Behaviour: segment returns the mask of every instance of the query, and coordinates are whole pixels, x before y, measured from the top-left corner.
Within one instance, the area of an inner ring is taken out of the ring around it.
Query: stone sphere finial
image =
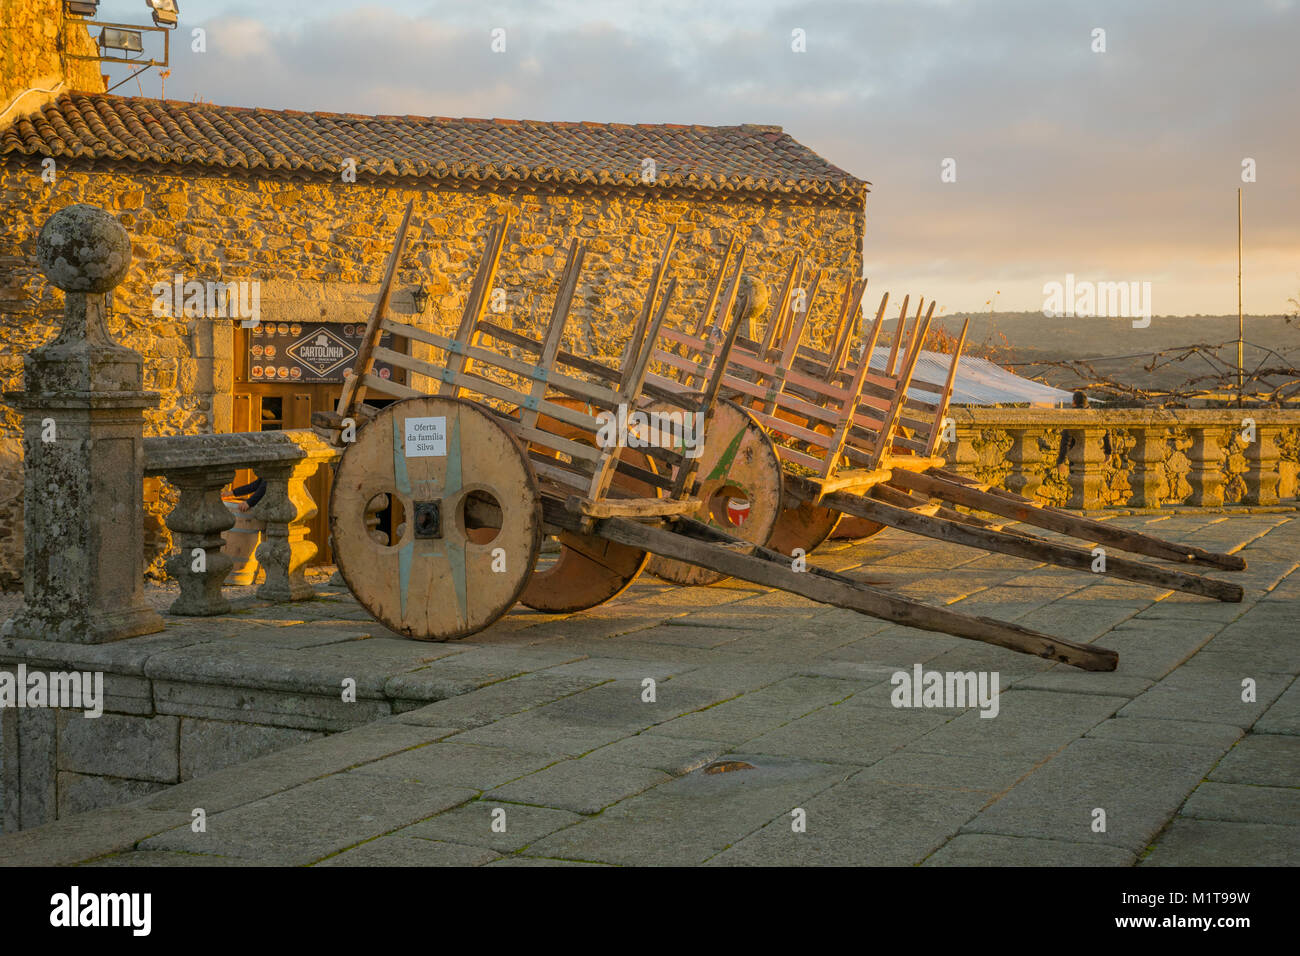
[[[37,239],[36,254],[41,270],[53,285],[69,293],[105,293],[117,286],[125,276],[131,263],[131,240],[125,229],[111,214],[99,207],[87,204],[73,204],[59,211],[47,220]]]

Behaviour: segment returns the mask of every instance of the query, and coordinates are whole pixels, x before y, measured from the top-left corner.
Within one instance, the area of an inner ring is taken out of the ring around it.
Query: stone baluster
[[[1226,454],[1220,440],[1219,429],[1210,424],[1191,427],[1191,444],[1186,453],[1190,466],[1187,480],[1193,491],[1187,500],[1187,504],[1198,507],[1216,507],[1224,504],[1224,489],[1223,470]]]
[[[1133,471],[1130,479],[1132,490],[1131,504],[1136,507],[1153,508],[1161,506],[1171,493],[1165,468],[1169,453],[1169,443],[1168,428],[1160,425],[1140,425],[1133,428],[1135,442],[1131,452]]]
[[[957,474],[971,476],[975,474],[978,457],[973,440],[978,436],[979,431],[959,422],[956,427],[956,442],[941,445],[938,453],[946,459],[949,468]]]
[[[1070,494],[1067,502],[1067,507],[1077,509],[1093,509],[1101,507],[1103,499],[1106,457],[1103,446],[1103,439],[1106,429],[1098,427],[1069,428],[1066,433],[1075,440],[1067,453]]]
[[[308,540],[307,522],[316,514],[318,509],[305,484],[320,465],[320,460],[310,458],[296,462],[281,462],[261,466],[256,473],[267,483],[266,493],[248,515],[265,523],[262,542],[257,549],[256,556],[266,573],[265,581],[256,593],[259,598],[272,601],[294,601],[311,597],[314,592],[304,575],[304,567],[317,552],[317,545]]]
[[[1041,461],[1041,455],[1038,441],[1039,433],[1036,429],[1008,428],[1008,433],[1013,443],[1007,453],[1007,459],[1012,468],[1004,483],[1007,490],[1030,499],[1034,498],[1043,483],[1043,476],[1038,467]]]
[[[5,637],[83,643],[101,643],[162,630],[162,620],[145,602],[143,591],[143,409],[157,403],[158,394],[143,390],[143,360],[139,353],[113,342],[105,324],[111,308],[110,293],[127,273],[131,260],[130,236],[110,214],[95,206],[75,204],[58,211],[45,223],[36,241],[36,257],[48,281],[65,292],[64,317],[56,339],[24,356],[24,391],[7,393],[10,402],[22,410],[25,465],[24,529],[24,604],[2,629]]]
[[[179,490],[179,501],[165,521],[179,550],[166,561],[165,567],[180,587],[180,597],[168,608],[171,614],[190,616],[207,616],[228,613],[232,607],[221,590],[233,565],[232,559],[221,551],[224,541],[222,533],[235,525],[235,518],[221,499],[221,490],[234,479],[234,468],[194,468],[166,472],[165,477]]]
[[[1246,487],[1245,504],[1267,506],[1279,504],[1280,464],[1280,450],[1278,444],[1281,429],[1277,426],[1258,423],[1255,427],[1255,440],[1248,443],[1245,448],[1247,470],[1244,476]]]

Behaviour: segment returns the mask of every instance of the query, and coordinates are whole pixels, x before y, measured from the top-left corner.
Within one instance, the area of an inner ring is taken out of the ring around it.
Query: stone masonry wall
[[[504,210],[513,215],[497,278],[507,294],[508,311],[497,319],[519,330],[537,332],[548,318],[571,237],[588,238],[588,253],[575,303],[568,347],[581,354],[617,358],[640,309],[642,296],[671,223],[679,230],[673,270],[679,285],[668,323],[695,322],[732,233],[749,245],[748,268],[778,286],[793,253],[801,249],[827,270],[810,318],[815,330],[828,327],[848,279],[861,273],[862,208],[779,200],[769,196],[667,199],[641,188],[614,195],[517,190],[496,193],[440,188],[115,170],[59,169],[53,184],[42,181],[39,160],[0,163],[0,345],[0,390],[21,387],[21,354],[50,339],[61,312],[62,296],[44,283],[33,261],[35,237],[48,216],[68,204],[83,202],[103,206],[117,216],[133,239],[132,269],[116,292],[110,333],[145,356],[145,387],[162,393],[161,406],[145,413],[150,436],[228,431],[234,325],[230,319],[154,317],[152,286],[180,274],[187,280],[260,281],[263,320],[286,316],[354,322],[367,317],[406,201],[415,199],[411,228],[389,311],[403,319],[439,332],[453,332],[482,252],[484,233]],[[21,504],[17,414],[0,404],[0,586],[14,586],[21,569]],[[414,316],[409,290],[420,282],[432,293],[424,316]],[[150,530],[158,548],[167,543],[157,524]]]
[[[103,92],[104,86],[97,61],[67,59],[66,54],[93,55],[96,47],[84,25],[65,17],[63,0],[0,0],[0,110],[4,110],[21,94],[30,89],[52,89],[61,81],[70,89],[89,92]],[[26,95],[10,116],[32,111],[54,95],[36,92]]]

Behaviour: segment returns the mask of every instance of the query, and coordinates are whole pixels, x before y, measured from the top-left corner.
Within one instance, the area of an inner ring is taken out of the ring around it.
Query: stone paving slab
[[[976,817],[963,831],[1035,837],[1116,847],[1135,854],[1144,850],[1193,789],[1218,760],[1219,749],[1138,743],[1101,738],[1087,738],[1075,741]],[[1104,822],[1104,833],[1093,829]]]
[[[953,866],[986,867],[993,861],[1002,866],[1063,867],[1132,866],[1136,860],[1135,855],[1117,847],[1037,838],[975,833],[960,833],[924,861],[922,866]]]
[[[780,757],[768,757],[751,754],[727,754],[724,761],[749,764],[755,768],[710,774],[702,770],[676,779],[623,802],[593,818],[542,839],[530,847],[530,854],[575,860],[640,865],[685,865],[701,863],[776,818],[806,803],[819,792],[854,773],[853,768]]]
[[[425,839],[399,834],[381,837],[320,861],[315,866],[325,867],[376,866],[421,867],[438,866],[480,866],[498,859],[501,855],[489,849]]]
[[[1226,783],[1237,783],[1261,786],[1300,787],[1300,738],[1291,736],[1252,734],[1241,741],[1227,754],[1210,775],[1209,779]]]
[[[671,779],[669,775],[661,771],[618,763],[611,760],[589,760],[584,758],[555,763],[542,770],[497,787],[484,795],[485,800],[500,800],[572,811],[580,814],[593,815],[616,803]]]
[[[958,832],[963,823],[990,799],[988,794],[972,791],[893,785],[857,775],[806,801],[806,832],[795,832],[790,815],[779,816],[760,830],[744,838],[708,861],[709,866],[758,865],[762,866],[809,865],[852,866],[887,866],[910,865],[930,854]]]
[[[350,772],[332,775],[239,807],[207,816],[206,832],[194,832],[188,825],[148,838],[139,845],[143,850],[170,850],[266,861],[280,865],[302,865],[317,862],[343,849],[359,844],[463,803],[477,796],[476,790],[391,779],[376,787],[376,777]]]
[[[1232,822],[1294,825],[1300,818],[1300,787],[1294,786],[1279,787],[1253,786],[1216,782],[1212,780],[1201,784],[1186,802],[1180,812],[1181,817]],[[1291,776],[1291,784],[1300,783],[1300,778]]]
[[[398,835],[484,847],[502,854],[522,850],[543,837],[581,821],[582,817],[575,813],[551,808],[509,803],[485,798],[464,804],[459,807],[397,831]]]
[[[1279,696],[1254,726],[1255,731],[1262,734],[1285,735],[1300,735],[1300,681],[1293,681],[1287,690]]]
[[[117,652],[129,663],[111,690],[122,708],[152,708],[151,689],[201,698],[197,676],[225,674],[242,681],[258,715],[292,717],[308,740],[143,796],[123,807],[78,814],[41,828],[0,836],[0,865],[55,863],[118,866],[291,865],[1119,865],[1296,864],[1299,769],[1300,525],[1293,513],[1119,517],[1118,523],[1246,554],[1251,570],[1235,577],[1249,589],[1242,605],[1230,605],[885,532],[865,542],[832,544],[829,564],[898,591],[1120,650],[1117,673],[1088,673],[953,637],[907,628],[735,581],[709,588],[675,589],[646,577],[615,602],[585,614],[563,617],[519,610],[470,640],[443,645],[399,641],[337,589],[321,588],[324,599],[283,606],[244,601],[234,616],[179,623],[121,649],[42,647],[51,664],[87,668]],[[926,670],[999,672],[998,716],[984,719],[974,707],[894,707],[892,674]],[[348,724],[324,702],[346,674],[365,691]],[[212,697],[213,714],[236,711],[233,699]],[[191,811],[206,811],[206,833],[191,831]],[[1107,810],[1106,833],[1091,829],[1096,806]],[[1242,700],[1245,679],[1254,680],[1254,700]],[[95,781],[80,764],[65,775]],[[493,829],[494,811],[504,811],[505,830]]]
[[[1300,858],[1300,832],[1294,824],[1288,826],[1196,820],[1179,817],[1163,834],[1152,852],[1141,861],[1142,866],[1295,866]]]

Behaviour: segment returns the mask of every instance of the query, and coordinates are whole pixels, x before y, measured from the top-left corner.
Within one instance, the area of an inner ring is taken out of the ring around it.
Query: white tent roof
[[[985,359],[962,355],[959,363],[951,403],[955,405],[991,405],[1009,403],[1026,403],[1051,406],[1072,404],[1072,393],[1020,377]],[[939,392],[946,382],[952,355],[923,350],[915,368],[913,389],[918,392]],[[887,347],[878,347],[872,352],[871,368],[883,370],[891,350]]]

